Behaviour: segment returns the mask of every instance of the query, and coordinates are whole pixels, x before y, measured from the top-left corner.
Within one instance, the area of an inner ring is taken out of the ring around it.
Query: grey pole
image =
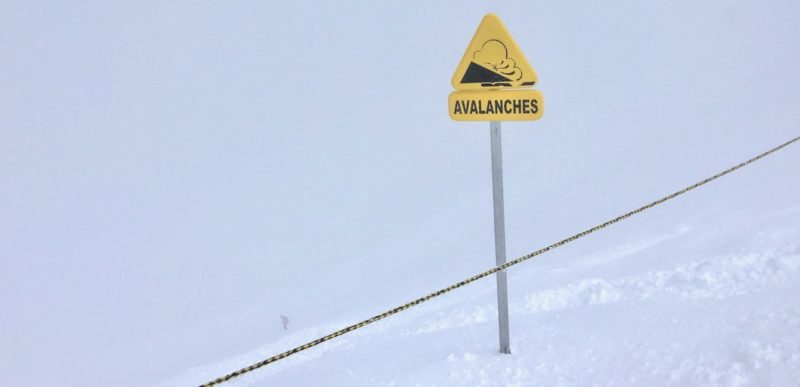
[[[500,265],[506,263],[504,215],[502,159],[501,121],[490,121],[492,172],[494,222],[495,246],[496,264]],[[507,281],[506,270],[496,272],[497,286],[500,353],[510,354],[510,343],[508,309]]]

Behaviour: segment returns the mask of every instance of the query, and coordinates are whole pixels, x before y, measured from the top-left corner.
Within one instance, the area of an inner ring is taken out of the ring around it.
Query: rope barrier
[[[210,387],[230,380],[234,378],[328,341],[365,326],[393,315],[476,281],[562,246],[600,230],[679,196],[737,170],[784,148],[800,139],[797,137],[743,162],[705,179],[627,213],[600,224],[567,238],[541,249],[520,257],[442,289],[436,291],[412,301],[317,339],[304,344],[208,382],[200,387]]]

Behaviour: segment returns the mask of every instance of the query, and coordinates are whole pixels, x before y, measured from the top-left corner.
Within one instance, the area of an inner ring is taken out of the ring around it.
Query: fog
[[[6,1],[0,5],[0,314],[0,378],[8,386],[90,385],[149,386],[196,366],[249,350],[284,334],[280,316],[289,316],[291,329],[365,317],[493,265],[489,123],[451,122],[446,110],[452,74],[484,13],[498,13],[538,74],[547,109],[541,121],[503,123],[508,257],[521,255],[708,176],[797,135],[800,116],[800,4],[792,1],[626,2],[353,2],[58,2]],[[752,192],[711,191],[732,202],[748,200],[748,193],[777,189],[776,197],[797,201],[796,151],[771,172],[749,172]],[[714,200],[697,199],[663,211],[695,216]],[[579,246],[589,252],[602,239]],[[621,229],[636,236],[636,227]]]

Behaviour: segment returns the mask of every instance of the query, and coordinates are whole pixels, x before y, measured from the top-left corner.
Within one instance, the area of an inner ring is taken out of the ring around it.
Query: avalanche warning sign
[[[535,72],[499,18],[493,14],[487,14],[481,22],[453,76],[452,81],[453,87],[458,90],[492,89],[507,88],[532,87],[538,79]]]

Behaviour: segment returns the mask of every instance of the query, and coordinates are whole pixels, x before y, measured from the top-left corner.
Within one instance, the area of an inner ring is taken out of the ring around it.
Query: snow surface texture
[[[800,206],[761,216],[747,215],[748,221],[760,224],[759,230],[745,229],[726,230],[726,225],[710,223],[680,226],[675,232],[621,244],[599,253],[576,258],[570,264],[510,272],[511,298],[512,355],[498,355],[496,339],[496,311],[491,281],[486,281],[294,356],[231,381],[228,385],[423,386],[572,386],[667,385],[790,386],[800,380],[800,306],[795,300],[800,291]],[[335,324],[293,333],[276,342],[224,362],[194,369],[162,386],[187,386],[199,384],[327,333],[345,324]],[[632,273],[595,275],[591,268],[615,266],[644,259],[655,250],[667,250],[669,258]],[[738,241],[713,254],[696,253],[696,244],[732,238]],[[559,285],[541,286],[540,278],[559,278]]]

